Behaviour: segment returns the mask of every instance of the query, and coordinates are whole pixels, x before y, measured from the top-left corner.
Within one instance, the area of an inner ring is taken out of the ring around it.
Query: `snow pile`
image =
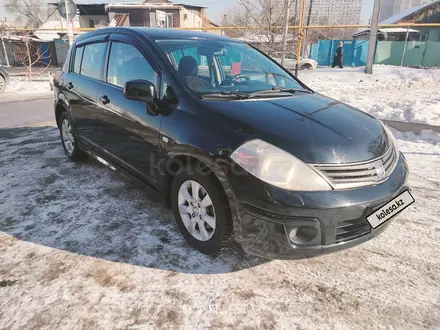
[[[50,88],[50,84],[48,78],[44,80],[35,80],[28,82],[27,78],[21,77],[11,77],[10,82],[6,89],[5,93],[24,94],[38,94],[51,93]]]
[[[19,101],[26,101],[45,98],[49,98],[54,94],[50,89],[50,85],[48,75],[44,80],[42,79],[34,81],[29,81],[24,77],[11,77],[10,82],[7,86],[3,94],[0,94],[0,103]]]
[[[349,104],[371,114],[380,119],[384,119],[411,122],[425,123],[433,125],[440,125],[440,69],[418,69],[402,67],[379,65],[374,65],[373,75],[365,75],[365,67],[340,69],[322,68],[312,71],[301,72],[299,78],[315,91]]]

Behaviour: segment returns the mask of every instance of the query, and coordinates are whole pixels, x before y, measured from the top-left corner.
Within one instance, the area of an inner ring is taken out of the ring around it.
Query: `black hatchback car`
[[[391,132],[379,121],[362,111],[314,92],[273,60],[249,45],[223,36],[166,29],[134,28],[107,28],[77,37],[62,71],[55,78],[55,114],[65,152],[72,160],[80,160],[86,153],[142,185],[149,194],[172,207],[178,227],[189,244],[203,253],[215,253],[234,243],[246,253],[271,258],[290,258],[307,257],[335,251],[359,244],[381,233],[389,223],[389,219],[413,202],[407,184],[408,168]]]

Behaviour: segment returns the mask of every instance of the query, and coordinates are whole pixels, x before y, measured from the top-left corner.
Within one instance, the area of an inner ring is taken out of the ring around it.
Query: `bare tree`
[[[30,81],[32,77],[32,67],[36,64],[44,64],[44,58],[50,54],[48,49],[41,51],[40,42],[36,39],[32,38],[31,33],[27,33],[21,37],[22,44],[15,45],[15,55],[18,61],[24,65],[27,69],[28,73],[28,81]],[[46,66],[45,64],[45,69],[49,68],[51,60]]]
[[[266,52],[272,52],[281,47],[283,26],[285,21],[285,0],[237,0],[237,4],[235,8],[226,13],[226,17],[224,18],[223,25],[236,26],[249,26],[250,30],[239,32],[240,31],[226,32],[231,36],[236,37],[241,34],[243,39],[252,44],[256,44]],[[289,0],[290,7],[296,0]]]
[[[310,29],[308,32],[308,38],[307,40],[309,44],[315,43],[320,39],[350,39],[352,34],[359,30],[356,28],[321,28],[317,29]],[[346,13],[345,15],[338,18],[338,25],[350,25],[356,20],[356,16],[352,13]],[[316,17],[315,20],[314,25],[328,25],[329,23],[328,17]]]
[[[49,20],[56,12],[56,8],[38,0],[8,0],[5,6],[7,12],[13,14],[17,15],[17,22],[21,24],[26,28],[37,28]]]

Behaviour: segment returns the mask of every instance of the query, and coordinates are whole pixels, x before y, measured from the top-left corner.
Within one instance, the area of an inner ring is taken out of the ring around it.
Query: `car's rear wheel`
[[[68,112],[63,112],[60,117],[59,121],[59,125],[62,144],[65,152],[68,157],[73,160],[76,161],[82,160],[85,156],[79,147],[78,142],[73,125],[67,113]]]
[[[6,88],[6,82],[5,78],[1,75],[0,76],[0,94],[3,93]]]
[[[227,200],[222,187],[212,174],[208,174],[198,171],[196,167],[187,166],[181,169],[174,178],[171,188],[171,199],[172,207],[178,228],[188,243],[194,248],[205,254],[211,254],[219,252],[227,247],[232,234],[232,223]]]
[[[305,64],[301,66],[301,69],[304,70],[312,70],[313,68],[311,64]]]

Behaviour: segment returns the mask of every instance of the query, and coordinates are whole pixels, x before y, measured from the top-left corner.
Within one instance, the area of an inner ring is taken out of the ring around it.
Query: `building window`
[[[173,28],[173,13],[166,13],[162,11],[157,11],[155,12],[150,12],[150,27],[158,27],[169,28]]]
[[[169,28],[173,28],[173,14],[171,13],[167,13],[166,16],[166,27]]]
[[[105,23],[100,20],[89,20],[89,27],[93,28],[94,27],[100,24],[101,24]]]

